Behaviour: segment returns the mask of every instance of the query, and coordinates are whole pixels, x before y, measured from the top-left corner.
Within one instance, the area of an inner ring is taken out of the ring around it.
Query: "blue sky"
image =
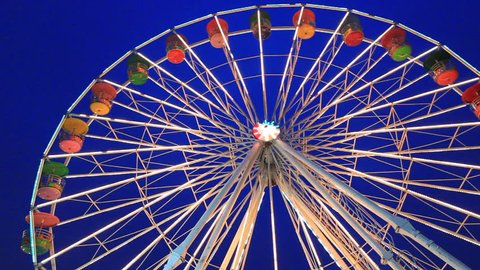
[[[202,1],[193,1],[6,1],[0,11],[0,42],[2,50],[0,54],[3,101],[0,117],[3,124],[1,139],[3,153],[0,167],[4,186],[1,193],[3,239],[0,245],[0,255],[5,269],[30,269],[30,257],[22,253],[19,248],[21,233],[26,226],[24,218],[28,211],[32,187],[38,164],[44,149],[62,116],[70,105],[89,83],[105,68],[126,52],[149,38],[177,24],[217,11],[264,3],[253,1]],[[455,1],[335,1],[317,1],[316,3],[352,8],[400,22],[447,45],[475,67],[480,67],[480,56],[478,42],[480,31],[478,19],[479,2],[463,0]],[[480,267],[477,259],[471,258],[473,263]],[[268,3],[283,3],[280,1],[272,1]]]

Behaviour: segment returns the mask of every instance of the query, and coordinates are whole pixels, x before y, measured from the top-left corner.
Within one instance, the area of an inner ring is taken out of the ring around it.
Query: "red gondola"
[[[351,47],[356,46],[358,46],[363,41],[364,35],[363,30],[360,24],[360,21],[358,17],[352,14],[349,14],[342,25],[340,31],[342,33],[343,39],[346,45]]]
[[[168,61],[174,64],[178,64],[184,61],[185,57],[185,53],[186,47],[182,41],[177,35],[178,34],[172,34],[166,39],[166,43],[167,57]],[[185,36],[180,34],[181,38],[186,42],[187,42],[187,40]]]
[[[467,103],[471,104],[474,110],[475,115],[479,118],[480,118],[480,83],[478,83],[470,87],[465,91],[463,92],[462,97],[462,102]]]

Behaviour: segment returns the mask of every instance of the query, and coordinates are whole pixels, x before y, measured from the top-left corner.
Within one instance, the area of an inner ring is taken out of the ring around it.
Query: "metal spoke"
[[[469,257],[461,251],[475,252],[480,246],[478,200],[480,193],[480,166],[476,158],[480,153],[477,90],[480,72],[460,56],[439,42],[402,24],[356,10],[322,5],[297,3],[259,5],[217,12],[177,25],[156,35],[123,55],[88,84],[61,118],[43,153],[35,180],[28,218],[32,220],[43,215],[61,222],[45,229],[45,236],[37,233],[39,223],[29,222],[29,238],[22,239],[22,249],[30,253],[35,269],[73,269],[96,268],[135,269],[241,269],[253,267],[283,269],[288,254],[288,268],[377,270],[387,266],[394,269],[468,269],[473,260],[461,262],[458,258]],[[400,62],[388,41],[413,52]],[[314,25],[315,35],[306,41],[299,31]],[[446,84],[437,79],[446,69],[452,77]],[[348,36],[352,32],[363,39],[354,47]],[[221,50],[212,45],[212,34],[224,43]],[[434,58],[442,49],[451,57],[446,60]],[[261,24],[272,15],[271,29]],[[265,30],[272,31],[268,40],[263,37]],[[431,57],[439,68],[428,65]],[[228,31],[222,27],[224,19],[229,25]],[[67,150],[68,143],[80,147]],[[443,249],[433,241],[447,244]],[[44,241],[46,250],[38,249]]]
[[[419,231],[415,230],[411,224],[405,219],[401,219],[390,214],[372,202],[367,200],[362,195],[319,167],[319,166],[314,163],[309,161],[282,142],[276,140],[276,145],[296,158],[302,160],[308,166],[324,177],[324,179],[335,185],[339,189],[343,192],[356,199],[356,201],[374,212],[391,225],[397,228],[398,232],[407,236],[415,241],[452,266],[461,269],[468,269],[468,267],[450,254],[437,245],[433,243],[433,241],[422,235]]]

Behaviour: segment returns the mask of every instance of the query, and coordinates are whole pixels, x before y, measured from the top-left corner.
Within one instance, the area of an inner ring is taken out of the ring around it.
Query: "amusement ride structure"
[[[21,248],[32,256],[34,267],[40,269],[253,269],[248,260],[259,255],[267,266],[278,270],[288,260],[299,260],[298,269],[471,269],[459,258],[460,250],[480,251],[479,162],[480,73],[457,54],[437,41],[402,24],[355,10],[311,4],[281,4],[244,7],[204,16],[166,30],[123,55],[88,85],[62,118],[41,159]]]

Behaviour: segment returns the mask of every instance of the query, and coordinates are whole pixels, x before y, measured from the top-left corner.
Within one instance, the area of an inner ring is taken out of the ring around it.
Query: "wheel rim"
[[[452,152],[475,154],[478,144],[471,138],[478,134],[477,123],[464,104],[445,102],[460,96],[456,92],[477,80],[478,72],[465,69],[457,84],[444,88],[437,87],[416,62],[436,47],[420,53],[401,63],[392,63],[378,43],[365,42],[348,61],[354,62],[347,71],[343,62],[336,62],[340,55],[349,55],[338,30],[319,30],[314,37],[328,45],[317,51],[317,57],[301,51],[313,43],[295,38],[282,55],[268,54],[270,46],[266,44],[276,33],[295,33],[292,25],[288,32],[275,26],[276,16],[272,16],[272,35],[269,40],[253,39],[249,31],[237,30],[230,33],[223,62],[210,61],[206,51],[222,55],[221,50],[210,49],[207,38],[192,44],[187,51],[187,62],[181,67],[169,65],[164,57],[148,58],[149,48],[164,41],[166,34],[157,36],[138,50],[138,55],[150,62],[149,79],[145,86],[121,84],[121,66],[115,64],[101,80],[115,86],[119,92],[110,116],[102,117],[91,115],[81,106],[89,100],[82,98],[69,114],[89,122],[90,130],[83,150],[77,154],[61,154],[55,144],[48,147],[48,159],[68,163],[72,173],[67,177],[69,184],[62,198],[57,201],[56,209],[63,222],[56,229],[55,248],[48,258],[38,258],[42,264],[74,256],[75,252],[85,252],[90,246],[115,245],[118,249],[112,246],[75,266],[103,263],[135,244],[124,239],[128,235],[151,240],[122,263],[123,266],[142,266],[165,264],[172,249],[183,241],[188,227],[192,228],[220,188],[243,162],[255,140],[250,130],[260,120],[276,120],[282,128],[282,140],[392,213],[409,219],[421,226],[456,235],[461,241],[479,244],[472,235],[461,229],[478,230],[472,221],[478,219],[478,213],[431,195],[437,192],[444,194],[478,195],[473,182],[479,167]],[[247,209],[258,209],[264,189],[268,200],[284,201],[291,218],[298,223],[298,240],[310,250],[317,250],[320,244],[311,242],[317,235],[308,231],[310,223],[301,214],[310,213],[329,216],[329,221],[339,219],[317,204],[306,205],[310,212],[299,212],[300,203],[289,202],[292,196],[329,205],[308,185],[302,185],[305,179],[277,150],[269,149],[257,154],[269,163],[256,162],[244,182],[246,188],[240,191],[231,211],[232,226],[240,228],[242,218],[247,219]],[[397,258],[428,268],[443,266],[440,260],[414,256],[393,248],[394,231],[375,217],[369,217],[367,211],[349,199],[339,196],[337,200],[365,215],[359,223],[385,235],[385,241],[379,240],[387,250],[393,250]],[[70,228],[85,226],[101,220],[109,221],[91,232],[117,222],[97,236],[87,239],[90,233],[62,242],[61,234],[66,235]],[[235,46],[240,38],[249,38],[257,47],[256,55],[243,55]],[[324,254],[306,256],[306,267],[335,265]],[[270,188],[268,179],[261,180],[266,171],[265,167],[284,176],[276,187]],[[202,248],[195,254],[195,243],[184,259],[193,266],[202,253]],[[292,185],[296,193],[303,189],[304,194],[281,195],[277,190],[280,185]],[[292,14],[302,7],[264,8],[272,13],[284,9]],[[161,232],[177,221],[186,223],[168,231],[166,238],[160,238]],[[239,254],[229,263],[242,266],[244,258]],[[247,21],[255,8],[226,15],[244,14]],[[48,209],[53,203],[38,202],[37,208]],[[377,73],[375,65],[390,67],[386,72]],[[204,232],[221,215],[217,210]],[[422,93],[412,90],[415,85],[428,90]],[[458,122],[439,121],[444,116],[447,121],[458,115]],[[283,61],[283,65],[272,72],[271,66]],[[223,261],[214,256],[211,264],[217,265]],[[252,74],[247,67],[254,64],[258,69]],[[161,259],[150,261],[155,250]],[[339,26],[346,13],[341,13],[337,20]],[[229,248],[222,246],[218,252],[219,256]],[[351,236],[354,241],[366,243],[357,236]],[[253,242],[248,233],[241,239]],[[204,20],[192,24],[192,30],[195,25],[208,23]],[[145,205],[145,211],[131,206]],[[413,247],[401,242],[398,247]],[[378,254],[371,257],[379,264]],[[442,151],[453,155],[446,159]],[[311,7],[317,12],[331,12]],[[440,146],[446,143],[450,139],[450,147]],[[380,33],[392,26],[386,24]],[[428,180],[425,171],[434,176]],[[323,105],[314,106],[321,98]],[[249,217],[252,225],[257,217]],[[341,88],[343,76],[346,87]],[[431,208],[438,212],[429,215]],[[272,96],[271,88],[278,90]],[[355,75],[353,80],[345,75]],[[368,39],[367,27],[363,27]]]

